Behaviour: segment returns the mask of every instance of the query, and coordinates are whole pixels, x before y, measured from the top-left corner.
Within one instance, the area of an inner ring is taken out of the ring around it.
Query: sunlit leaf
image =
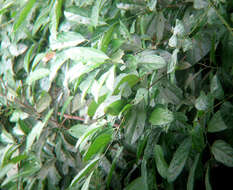
[[[27,78],[27,83],[30,85],[34,82],[47,76],[51,73],[50,72],[49,70],[44,68],[41,68],[36,70],[32,72],[31,72]]]
[[[52,50],[59,50],[64,48],[71,47],[75,46],[85,41],[85,39],[81,34],[74,32],[68,31],[70,32],[64,32],[58,33],[56,38],[54,39],[51,35],[50,40],[50,46]]]
[[[160,107],[158,107],[154,109],[150,116],[149,120],[151,124],[156,125],[162,125],[171,123],[173,120],[173,116],[172,112],[167,109]]]
[[[21,12],[18,19],[17,18],[16,24],[15,22],[13,29],[15,33],[17,30],[22,24],[25,20],[27,16],[30,12],[34,5],[36,1],[37,0],[28,0],[27,4],[25,6]]]

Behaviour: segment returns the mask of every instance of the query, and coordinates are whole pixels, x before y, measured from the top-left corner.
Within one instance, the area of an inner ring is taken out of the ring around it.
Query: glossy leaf
[[[191,140],[188,138],[181,143],[174,154],[169,166],[167,174],[167,178],[168,182],[173,182],[179,175],[182,171],[188,157],[191,146]]]
[[[139,80],[139,79],[137,75],[133,74],[123,74],[119,75],[116,79],[116,85],[114,89],[113,95],[115,95],[119,93],[120,89],[119,89],[121,85],[124,85],[122,84],[127,83],[131,88],[140,81]]]
[[[227,127],[222,117],[221,111],[220,110],[216,112],[210,120],[208,124],[208,132],[219,132],[224,130],[228,128]]]
[[[87,161],[91,159],[94,155],[103,151],[107,145],[111,140],[112,138],[112,134],[110,132],[106,132],[106,133],[101,134],[95,138],[95,139],[88,149],[84,156],[84,161]]]
[[[50,38],[50,46],[52,50],[60,50],[66,48],[75,46],[85,41],[86,39],[80,34],[75,32],[67,31],[68,32],[64,32],[58,33],[56,38],[55,39],[51,37]]]
[[[163,125],[171,123],[173,120],[174,119],[173,116],[172,112],[167,109],[166,109],[162,107],[158,107],[154,109],[150,116],[149,121],[151,124],[156,125]]]
[[[98,162],[100,158],[98,157],[97,157],[94,159],[89,163],[76,175],[72,181],[70,186],[72,186],[80,181],[80,179],[86,175],[90,172],[93,171],[94,168]]]
[[[205,175],[205,186],[206,190],[212,190],[212,188],[210,182],[210,176],[209,178],[210,174],[210,166],[208,163],[207,169]]]
[[[154,149],[155,151],[155,160],[157,169],[159,173],[162,177],[166,179],[167,177],[168,164],[167,163],[164,158],[164,155],[163,150],[161,146],[156,144]]]
[[[217,76],[218,75],[216,75],[212,78],[210,88],[211,93],[214,97],[218,99],[222,99],[224,96],[224,92],[221,84]]]
[[[80,138],[87,130],[88,126],[86,125],[78,124],[73,126],[69,129],[69,133],[73,136],[77,138]]]
[[[225,165],[229,167],[233,167],[233,148],[229,144],[222,140],[216,140],[211,147],[211,151],[214,156],[215,159]]]
[[[49,75],[50,71],[49,70],[44,68],[39,68],[41,69],[38,69],[30,73],[30,74],[27,78],[27,83],[30,85],[34,82],[45,77]]]
[[[199,159],[200,159],[200,154],[197,154],[195,157],[193,164],[189,172],[188,180],[187,185],[187,190],[193,190],[194,188],[195,177],[195,173]]]

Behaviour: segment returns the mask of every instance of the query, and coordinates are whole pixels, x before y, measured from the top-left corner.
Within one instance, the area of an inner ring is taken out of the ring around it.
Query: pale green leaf
[[[68,106],[71,102],[73,98],[73,96],[69,96],[64,103],[62,107],[60,115],[60,120],[62,118]]]
[[[41,68],[36,70],[32,72],[31,72],[27,78],[27,83],[30,85],[34,82],[47,76],[51,73],[50,72],[49,70],[44,68]]]
[[[79,124],[73,126],[68,130],[71,135],[77,138],[79,138],[87,131],[88,127],[87,125]]]
[[[101,0],[96,0],[94,6],[92,8],[91,21],[92,19],[92,24],[95,28],[98,24],[99,16],[100,9],[100,6]]]
[[[43,92],[36,103],[36,109],[38,113],[40,113],[47,109],[48,108],[52,100],[52,99],[49,94],[50,93],[44,92],[44,94]]]
[[[52,38],[54,37],[50,36],[50,46],[52,50],[60,50],[66,48],[75,46],[85,41],[86,39],[80,34],[76,32],[68,31],[66,32],[64,32],[58,33],[56,38]]]

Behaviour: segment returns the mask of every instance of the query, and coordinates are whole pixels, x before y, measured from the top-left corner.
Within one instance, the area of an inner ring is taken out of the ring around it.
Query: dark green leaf
[[[200,154],[198,153],[195,157],[194,162],[190,170],[188,178],[187,186],[187,190],[193,190],[194,188],[195,174],[196,169],[198,162],[200,158]]]
[[[233,148],[228,144],[224,141],[222,140],[216,140],[213,144],[211,148],[211,151],[214,156],[215,159],[220,162],[229,167],[233,167]]]
[[[222,131],[226,129],[227,129],[227,127],[222,117],[221,112],[222,111],[217,111],[213,116],[209,122],[208,125],[208,132],[217,132]]]
[[[155,147],[155,156],[156,166],[159,173],[162,177],[166,179],[167,177],[168,164],[167,163],[164,158],[163,150],[161,146],[156,144]]]
[[[191,140],[192,139],[188,138],[181,143],[174,154],[169,166],[167,174],[167,178],[168,182],[173,182],[179,175],[182,171],[188,157],[191,146]]]
[[[100,158],[101,157],[97,157],[94,159],[89,163],[76,175],[72,181],[70,186],[72,186],[79,182],[80,180],[81,179],[90,172],[93,171],[94,168],[98,162]]]

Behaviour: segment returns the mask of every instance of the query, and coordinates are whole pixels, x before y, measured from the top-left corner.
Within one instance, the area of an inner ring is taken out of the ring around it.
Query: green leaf
[[[55,78],[58,72],[58,71],[62,66],[68,58],[64,52],[59,52],[58,54],[57,52],[55,59],[52,59],[51,64],[50,72],[49,76],[49,80],[52,82]]]
[[[24,68],[27,73],[29,73],[31,58],[31,57],[35,47],[35,45],[32,45],[28,50],[25,56],[24,61]]]
[[[57,34],[58,27],[59,25],[60,19],[62,12],[62,8],[63,0],[56,0],[54,4],[53,8],[51,12],[51,17],[50,15],[51,19],[51,34],[52,38],[56,38]]]
[[[66,48],[75,46],[85,41],[86,39],[80,34],[76,32],[68,31],[66,32],[62,32],[58,33],[56,38],[54,39],[51,35],[50,38],[50,46],[52,50],[60,50]]]
[[[145,185],[143,177],[139,177],[134,180],[128,185],[126,185],[128,186],[123,189],[125,190],[134,190],[145,189]]]
[[[113,33],[116,25],[114,23],[113,25],[109,27],[109,28],[104,34],[103,38],[101,40],[100,49],[104,52],[106,52],[108,48],[110,42],[112,38]]]
[[[101,0],[96,0],[93,7],[92,8],[91,21],[92,19],[92,24],[95,28],[98,24],[99,16],[100,8]]]
[[[39,139],[40,136],[44,127],[48,124],[47,123],[53,112],[53,109],[49,111],[45,117],[46,118],[42,121],[44,122],[38,121],[36,124],[32,129],[28,135],[26,141],[26,151],[28,152],[31,148],[36,138]]]
[[[198,162],[200,158],[200,154],[198,153],[195,157],[194,162],[189,172],[188,180],[187,185],[187,190],[193,190],[194,188],[195,175],[195,171],[197,167]]]
[[[210,170],[209,172],[210,168],[209,164],[208,164],[205,176],[205,186],[206,190],[212,190],[212,188],[210,182],[209,176],[210,174]]]
[[[80,138],[87,130],[88,126],[86,125],[80,124],[78,124],[73,126],[68,130],[71,135],[77,138]]]
[[[32,83],[49,75],[50,73],[50,71],[49,70],[44,68],[41,68],[36,70],[32,72],[31,72],[27,78],[27,84],[31,85]]]
[[[179,146],[174,154],[169,166],[168,170],[167,177],[168,182],[173,182],[179,175],[182,171],[188,157],[191,146],[191,140],[190,138],[186,138]]]
[[[95,102],[95,100],[92,101],[88,107],[88,111],[87,112],[89,116],[93,117],[95,115],[96,111],[102,102],[106,99],[106,95],[104,95],[100,97],[99,96],[98,103]]]
[[[211,151],[214,156],[215,159],[225,165],[229,167],[233,167],[233,148],[228,144],[224,141],[222,140],[216,140],[213,144],[211,148]]]
[[[168,124],[172,122],[174,118],[173,115],[173,113],[167,109],[158,106],[158,107],[155,108],[151,114],[149,120],[150,123],[154,125],[163,125]]]
[[[119,158],[123,150],[123,147],[119,148],[119,149],[114,157],[114,159],[113,159],[111,168],[106,179],[107,187],[109,187],[112,177],[114,171],[116,166],[117,161],[119,161]]]
[[[148,94],[148,90],[145,88],[139,88],[137,91],[134,101],[134,104],[138,104],[140,102],[145,99],[146,100],[147,100]]]
[[[89,137],[92,135],[99,129],[104,125],[100,123],[101,124],[95,124],[95,122],[92,126],[91,124],[84,133],[78,140],[75,147],[78,148],[81,144],[83,142]]]
[[[79,182],[80,180],[81,179],[90,172],[93,171],[94,168],[98,162],[100,158],[101,157],[97,157],[94,159],[89,163],[76,175],[72,181],[70,186],[72,186]]]
[[[206,0],[194,0],[193,5],[195,9],[199,9],[206,8],[208,5],[208,1]]]
[[[119,99],[109,104],[104,108],[104,112],[111,115],[115,116],[119,114],[122,110],[126,104],[127,102],[128,101],[121,99]]]
[[[69,96],[64,103],[64,105],[62,107],[60,115],[60,120],[62,118],[68,106],[71,102],[73,98],[73,96]]]
[[[212,79],[211,81],[210,90],[212,95],[216,98],[220,100],[224,97],[224,92],[221,84],[216,74]]]
[[[42,27],[40,26],[44,26],[48,24],[50,18],[49,15],[50,8],[49,7],[44,9],[43,10],[39,15],[36,20],[34,24],[33,23],[32,35],[35,35],[37,31]]]
[[[0,173],[0,179],[4,177],[14,166],[14,164],[9,164],[5,165],[5,166],[1,168]]]
[[[15,23],[13,27],[13,31],[16,32],[17,30],[25,20],[27,16],[30,12],[33,7],[34,3],[35,5],[36,0],[28,0],[27,4],[25,6],[21,12],[19,16],[19,17]]]
[[[27,137],[26,144],[26,151],[28,152],[30,150],[32,145],[36,138],[40,138],[39,137],[43,129],[44,125],[42,122],[38,121],[36,125],[33,127],[31,131]]]
[[[177,60],[177,55],[179,51],[179,49],[175,49],[172,54],[171,58],[171,62],[168,64],[168,68],[167,73],[172,73],[175,69],[178,61]]]
[[[156,165],[158,172],[162,177],[166,179],[167,177],[168,164],[167,163],[164,158],[163,150],[161,146],[156,144],[155,147],[155,159]]]
[[[49,106],[52,100],[52,99],[49,94],[50,93],[45,92],[43,94],[42,92],[37,102],[36,103],[36,109],[38,113],[40,113],[47,109]]]
[[[3,4],[0,10],[0,15],[3,14],[6,10],[7,12],[7,9],[13,5],[14,5],[14,0],[9,1],[4,2],[4,4]]]
[[[104,132],[106,133],[101,134],[97,137],[95,139],[90,146],[85,154],[83,159],[85,160],[83,161],[87,161],[89,160],[95,155],[98,153],[102,152],[111,140],[112,139],[112,135],[109,130],[108,132]]]
[[[150,11],[152,11],[156,10],[157,0],[149,0],[147,4],[148,8],[149,6]]]
[[[20,119],[19,118],[18,123],[19,125],[22,130],[25,134],[26,135],[28,135],[30,131],[30,129],[28,125],[27,126],[26,122]]]
[[[81,190],[88,190],[89,188],[90,181],[92,176],[94,172],[91,172],[91,173],[85,181],[85,183],[83,185]]]
[[[203,152],[201,151],[205,148],[204,133],[202,126],[198,123],[195,123],[192,129],[191,134],[192,140],[192,144],[193,148],[199,152]]]
[[[156,55],[154,51],[147,50],[145,51],[144,51],[137,55],[137,61],[141,67],[145,68],[149,71],[159,69],[166,67],[167,64],[163,57],[162,57],[158,55]]]
[[[101,63],[105,61],[109,57],[106,54],[99,50],[93,48],[85,47],[72,47],[74,48],[70,48],[66,50],[65,49],[66,56],[73,60],[77,61],[81,61],[87,63],[85,62]]]
[[[210,120],[208,124],[208,132],[219,132],[224,130],[228,128],[225,123],[222,117],[221,112],[220,110],[216,112]]]
[[[196,99],[195,104],[196,109],[199,110],[203,111],[208,109],[210,105],[208,95],[207,97],[203,91],[202,90],[200,96]]]
[[[115,85],[116,83],[114,90],[113,95],[117,95],[120,91],[120,86],[124,84],[125,83],[127,83],[131,89],[135,84],[137,84],[139,81],[139,77],[135,74],[121,74],[116,78],[116,82]]]

